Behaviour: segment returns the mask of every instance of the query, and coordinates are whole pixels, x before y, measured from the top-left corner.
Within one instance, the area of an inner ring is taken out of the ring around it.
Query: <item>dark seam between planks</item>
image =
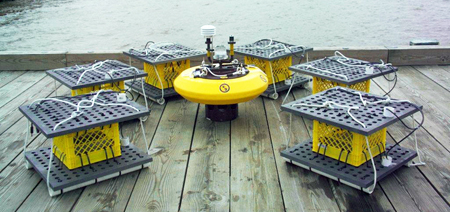
[[[199,114],[199,109],[200,107],[198,103],[197,104],[197,109],[195,118],[193,126],[193,129],[191,137],[190,147],[189,148],[189,152],[186,164],[185,173],[183,180],[182,187],[181,191],[179,204],[178,207],[178,211],[182,210],[181,209],[181,206],[182,202],[184,189],[187,175],[188,168],[189,166],[189,162],[190,156],[192,152],[191,151],[193,143],[195,133],[197,122],[197,121]],[[188,101],[186,100],[185,100],[183,101]]]
[[[429,135],[443,148],[448,152],[450,152],[450,150],[443,144],[429,131],[423,126],[420,128],[423,130]],[[377,82],[373,81],[372,81],[377,87],[378,85],[378,88],[385,92],[386,92]],[[415,117],[414,120],[415,121],[417,125],[418,124],[420,123]],[[424,111],[422,110],[423,114],[424,112],[424,117],[426,117],[426,115]],[[427,103],[425,104],[429,104],[431,103]],[[420,130],[419,128],[418,130]],[[411,136],[413,136],[412,134]]]
[[[18,206],[15,210],[16,211],[18,211],[20,208],[35,190],[39,185],[42,180],[41,178],[38,182],[26,197]]]
[[[11,82],[23,75],[28,71],[24,71],[21,75],[20,73],[16,78],[13,78],[9,81],[4,84],[5,85],[0,86],[0,88],[1,88],[7,85]]]
[[[283,194],[283,190],[282,188],[279,174],[275,152],[273,145],[272,136],[270,131],[270,127],[269,122],[267,116],[267,111],[264,102],[264,98],[261,97],[263,108],[264,113],[266,121],[268,133],[269,134],[270,144],[272,148],[272,152],[274,160],[274,164],[276,169],[277,175],[277,179],[279,187],[282,200],[283,206],[284,211],[286,211],[286,207],[284,198]],[[268,100],[271,101],[276,101],[274,100]],[[277,111],[275,110],[275,112],[279,112]],[[281,123],[281,119],[280,117],[280,121]]]
[[[141,173],[143,170],[144,169],[140,169],[138,172],[133,186],[127,201],[125,204],[124,211],[126,211],[130,201],[136,185]],[[160,118],[159,116],[158,122],[156,126],[151,139],[147,148],[150,148],[151,144],[153,143],[154,137],[161,121],[163,115],[165,111],[167,104],[166,102],[163,107],[161,113]],[[149,120],[148,118],[147,121]]]
[[[1,105],[0,109],[7,105],[7,104],[11,102],[23,93],[27,91],[30,88],[42,80],[46,77],[47,77],[47,75],[43,75],[43,77],[38,80],[31,85],[26,88],[25,90],[18,94],[13,97],[15,98],[13,98],[8,101],[2,106]]]
[[[425,74],[419,70],[414,66],[410,66],[413,67],[411,68],[418,72],[422,75],[430,80],[436,84],[441,87],[448,92],[450,92],[450,90],[449,90],[443,86],[438,82],[437,82]]]

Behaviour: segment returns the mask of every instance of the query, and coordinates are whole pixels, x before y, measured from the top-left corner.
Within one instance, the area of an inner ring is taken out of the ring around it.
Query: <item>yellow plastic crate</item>
[[[369,160],[370,160],[370,156],[367,150],[365,136],[357,133],[351,132],[347,130],[317,121],[313,121],[313,151],[340,161],[345,162],[349,164],[357,167]],[[374,157],[385,151],[386,139],[386,127],[381,130],[376,132],[368,137],[369,142],[372,155]]]
[[[313,77],[313,89],[312,94],[316,94],[316,93],[324,91],[337,86],[346,87],[350,88],[351,89],[357,90],[369,93],[370,91],[370,80],[365,81],[354,84],[349,86],[345,84],[336,82],[321,78],[317,77]]]
[[[270,68],[270,65],[272,65],[273,76],[275,79],[275,83],[283,81],[291,78],[292,72],[288,69],[292,64],[292,56],[289,56],[278,59],[273,61],[265,60],[248,56],[244,57],[245,64],[249,64],[248,65],[252,64],[259,68],[267,74],[268,81],[269,85],[273,83],[274,79],[273,80]]]
[[[162,82],[164,90],[165,89],[170,88],[174,86],[173,83],[176,77],[183,71],[189,68],[190,68],[190,60],[182,60],[180,61],[174,61],[162,64],[157,64],[156,67],[157,71]],[[145,82],[162,90],[161,85],[161,84],[156,73],[154,69],[154,65],[148,63],[144,63],[144,71],[148,73],[148,75],[146,78]]]
[[[71,91],[72,96],[87,94],[103,89],[104,90],[111,90],[119,92],[120,91],[116,86],[111,84],[112,83],[107,83],[109,84],[104,84],[96,86],[82,88],[74,90]],[[119,82],[115,82],[116,84],[118,83],[120,89],[123,90],[125,89],[123,80]]]
[[[73,169],[115,157],[121,156],[121,154],[118,122],[114,124],[108,125],[91,129],[86,131],[82,131],[53,138],[54,147],[53,152],[69,169]]]

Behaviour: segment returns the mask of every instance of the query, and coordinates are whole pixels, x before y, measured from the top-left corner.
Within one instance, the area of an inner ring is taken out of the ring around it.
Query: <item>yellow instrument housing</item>
[[[258,67],[247,67],[249,73],[244,76],[236,78],[212,79],[198,78],[194,78],[192,72],[201,66],[196,66],[183,71],[175,80],[174,85],[175,91],[186,99],[193,102],[210,105],[224,105],[237,104],[237,103],[249,101],[257,97],[267,89],[268,85],[268,77]]]

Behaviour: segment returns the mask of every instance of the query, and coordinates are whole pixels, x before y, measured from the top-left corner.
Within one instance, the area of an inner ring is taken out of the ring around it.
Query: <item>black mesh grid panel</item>
[[[71,133],[119,122],[130,120],[149,115],[150,113],[149,109],[132,101],[127,101],[119,104],[125,104],[130,105],[138,109],[138,111],[126,106],[103,106],[95,105],[90,108],[82,108],[83,114],[62,124],[54,131],[53,129],[56,124],[70,117],[73,111],[77,111],[75,107],[65,103],[47,100],[49,101],[44,101],[39,104],[27,105],[20,106],[19,109],[47,138],[50,138]],[[117,92],[106,91],[99,94],[97,101],[101,103],[116,104],[117,103]],[[67,101],[76,104],[82,100],[90,100],[95,94],[88,94],[71,97],[59,97],[59,99]]]
[[[253,57],[266,60],[275,60],[284,57],[288,56],[292,56],[293,53],[299,56],[304,52],[302,51],[308,52],[314,49],[307,47],[297,47],[290,49],[293,51],[279,51],[275,53],[269,58],[270,54],[278,50],[282,49],[281,44],[285,45],[287,47],[292,47],[297,45],[289,44],[273,40],[266,39],[262,39],[253,43],[245,45],[242,45],[235,47],[235,52],[242,55],[247,56]],[[256,47],[264,47],[270,44],[273,45],[280,45],[280,47],[269,48],[261,49]]]
[[[293,79],[294,79],[292,83],[294,83],[293,87],[301,87],[305,85],[307,83],[311,81],[312,80],[308,77],[298,76],[290,78]],[[285,91],[289,89],[291,85],[285,84],[285,80],[281,82],[275,83],[276,88],[277,92]],[[275,91],[273,84],[269,84],[267,89],[266,90],[262,95],[263,96],[269,96],[269,95],[274,93]]]
[[[322,92],[285,104],[281,106],[282,110],[290,112],[297,115],[305,117],[312,120],[316,120],[354,132],[364,135],[369,135],[398,121],[397,117],[388,118],[383,115],[383,109],[387,106],[395,108],[395,112],[401,119],[419,111],[418,109],[409,103],[404,102],[400,103],[379,104],[363,106],[358,94],[349,93],[352,92],[360,92],[365,100],[369,102],[374,102],[381,99],[386,99],[386,97],[370,94],[338,86]],[[351,110],[352,115],[368,127],[364,128],[347,114],[345,109],[336,109],[320,108],[304,106],[291,106],[294,104],[300,104],[321,105],[327,101],[331,101],[341,105],[352,106],[358,106],[359,110]]]
[[[153,65],[158,64],[188,59],[198,57],[206,56],[206,52],[200,50],[192,51],[197,49],[195,49],[178,44],[173,44],[169,45],[165,45],[160,47],[158,47],[164,51],[159,50],[151,50],[147,52],[144,50],[131,49],[126,52],[122,52],[126,55],[131,57]],[[160,55],[165,51],[167,52],[174,51],[182,51],[175,54],[166,54]],[[158,62],[154,60],[158,58]]]
[[[294,65],[289,67],[289,69],[295,72],[318,77],[337,82],[349,85],[368,80],[379,76],[388,74],[394,72],[399,69],[395,67],[380,69],[374,68],[373,74],[365,74],[365,67],[349,66],[343,65],[338,62],[337,63],[337,59],[343,59],[342,57],[335,56],[317,60],[307,63]],[[355,59],[348,58],[350,59],[345,63],[354,64],[369,64],[369,62]],[[344,75],[348,78],[347,79],[343,77],[328,73],[319,70],[324,70],[330,72],[337,74]],[[312,67],[320,69],[318,70],[310,68],[304,67],[307,65],[311,65]]]
[[[106,72],[119,69],[132,68],[128,65],[116,60],[112,60],[107,62],[95,69],[97,71],[87,71],[83,76],[78,84],[77,83],[82,73],[91,68],[94,63],[68,67],[59,69],[49,70],[46,73],[61,83],[68,87],[72,90],[99,85],[131,79],[144,77],[148,74],[140,70],[131,69],[116,71],[111,74],[112,80]],[[109,78],[106,77],[107,74]],[[105,73],[98,73],[103,72]]]
[[[140,150],[132,144],[128,146],[123,146],[121,149],[121,156],[113,158],[75,169],[69,170],[57,157],[53,157],[53,161],[51,165],[50,175],[51,175],[49,180],[51,188],[56,191],[67,188],[71,186],[77,185],[105,176],[123,171],[134,167],[141,166],[152,161],[152,158],[144,152]],[[43,179],[46,181],[49,162],[50,151],[50,147],[44,147],[36,150],[28,151],[25,154],[26,158]]]
[[[149,84],[145,83],[144,82],[144,87],[145,93],[147,97],[153,100],[157,100],[161,98],[162,98],[162,90]],[[141,82],[126,82],[125,85],[129,87],[134,91],[142,95],[143,95]],[[171,88],[164,89],[164,98],[166,98],[180,95],[177,93],[173,87]]]
[[[312,142],[310,138],[309,140],[301,143],[281,152],[281,156],[287,159],[300,164],[304,166],[318,170],[321,172],[346,181],[363,188],[367,188],[373,185],[374,175],[372,165],[370,160],[358,167],[352,166],[326,156],[317,154],[312,151]],[[377,181],[379,181],[391,173],[404,165],[418,155],[416,152],[412,150],[398,146],[388,153],[390,157],[392,157],[394,165],[387,167],[381,166],[381,155],[374,157],[374,160],[377,172]],[[386,144],[387,149],[391,148],[391,144]]]

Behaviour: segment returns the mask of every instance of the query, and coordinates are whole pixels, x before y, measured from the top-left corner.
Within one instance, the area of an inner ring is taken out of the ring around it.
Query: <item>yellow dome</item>
[[[229,79],[217,79],[195,78],[192,73],[195,69],[199,68],[199,66],[188,69],[182,72],[175,80],[174,85],[175,91],[189,101],[210,105],[226,105],[249,101],[257,97],[267,89],[268,85],[268,80],[265,74],[257,67],[246,67],[250,72],[246,75],[241,77]]]

